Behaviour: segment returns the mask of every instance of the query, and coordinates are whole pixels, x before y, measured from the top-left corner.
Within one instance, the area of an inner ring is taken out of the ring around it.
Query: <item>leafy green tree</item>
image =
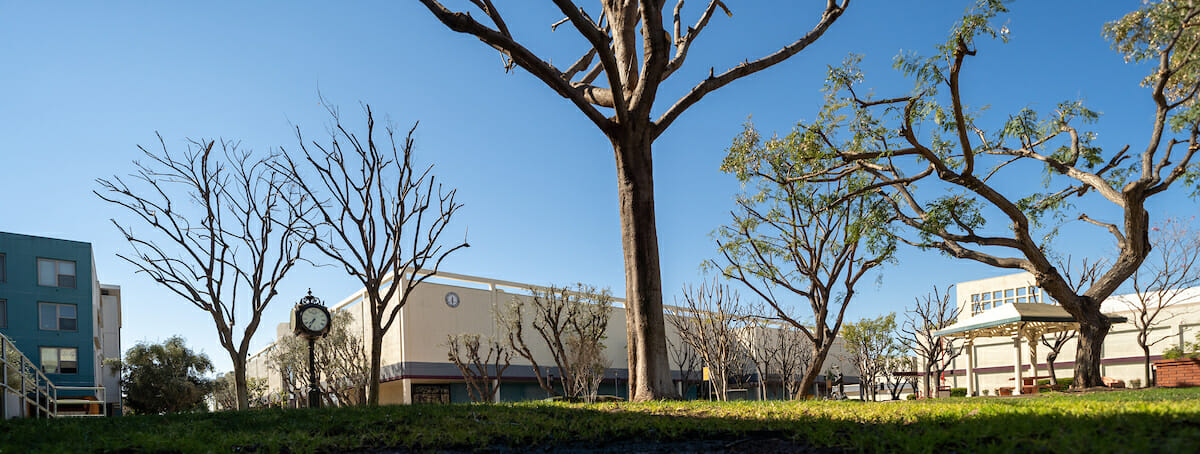
[[[842,332],[846,350],[860,373],[860,397],[864,399],[875,400],[878,380],[888,373],[887,368],[894,359],[900,355],[901,347],[895,335],[897,327],[894,312],[889,314],[874,318],[865,318],[857,322],[847,324]]]
[[[763,139],[751,125],[735,140],[722,166],[723,171],[734,174],[746,189],[737,196],[731,223],[716,230],[717,244],[725,263],[709,262],[729,278],[743,283],[763,299],[777,318],[800,331],[812,349],[812,363],[805,373],[798,390],[806,395],[811,390],[843,323],[845,311],[855,295],[855,288],[862,276],[891,259],[896,247],[895,241],[887,232],[888,202],[874,192],[855,193],[870,181],[864,178],[845,178],[822,181],[805,180],[813,171],[828,162],[812,158],[821,146],[810,132],[800,130],[782,138]],[[788,295],[802,297],[808,304],[808,313],[796,312]]]
[[[141,342],[126,351],[124,359],[119,364],[122,375],[122,387],[125,405],[136,414],[158,414],[205,409],[204,397],[214,390],[214,381],[204,376],[213,371],[213,366],[207,355],[194,353],[186,346],[183,337],[174,336],[159,344]]]
[[[683,0],[676,3],[672,14],[663,1],[603,1],[601,14],[594,18],[572,0],[555,0],[555,6],[566,18],[549,28],[569,22],[586,42],[580,57],[564,69],[554,65],[553,59],[535,54],[528,45],[513,36],[504,17],[491,0],[471,0],[482,14],[475,16],[448,8],[437,0],[421,0],[433,15],[449,29],[476,37],[501,53],[506,70],[519,66],[577,107],[610,140],[616,161],[621,234],[625,260],[628,364],[631,400],[641,401],[675,396],[668,358],[655,213],[652,145],[677,118],[711,92],[791,58],[817,40],[845,12],[850,0],[829,0],[811,8],[822,13],[811,27],[794,27],[796,20],[788,20],[788,30],[794,40],[768,55],[738,62],[730,69],[701,78],[682,96],[668,105],[658,101],[667,89],[679,86],[666,81],[683,66],[691,47],[719,8],[731,18],[732,13],[722,0],[709,0],[693,26],[682,23]],[[528,8],[523,4],[513,9]]]
[[[996,267],[1028,271],[1039,286],[1081,324],[1074,371],[1076,387],[1101,386],[1100,362],[1101,346],[1112,324],[1100,311],[1101,303],[1135,272],[1150,252],[1148,200],[1182,179],[1184,184],[1195,185],[1200,172],[1193,158],[1200,145],[1200,114],[1196,102],[1200,84],[1200,28],[1195,26],[1200,6],[1190,1],[1148,1],[1140,9],[1104,26],[1104,33],[1126,60],[1154,65],[1145,81],[1155,113],[1142,151],[1131,153],[1129,145],[1113,152],[1096,144],[1096,133],[1081,128],[1099,117],[1080,101],[1065,101],[1047,113],[1025,108],[1011,114],[1002,126],[989,125],[981,120],[981,109],[969,109],[960,78],[966,64],[979,53],[978,42],[985,38],[1007,39],[1007,28],[993,25],[995,17],[1006,12],[1005,1],[983,0],[954,27],[950,37],[931,58],[909,53],[897,57],[896,67],[916,83],[912,94],[896,97],[875,97],[859,86],[864,80],[856,56],[829,72],[826,104],[814,122],[799,127],[812,156],[804,157],[818,167],[805,179],[812,181],[851,178],[873,179],[858,191],[878,193],[891,203],[895,237],[908,244]],[[1114,238],[1115,257],[1092,284],[1076,289],[1051,260],[1050,244],[1066,221],[1081,220],[1083,228],[1097,227]],[[1043,186],[995,183],[1026,179],[1031,165],[1044,170]],[[1108,222],[1088,211],[1097,209],[1119,220]]]

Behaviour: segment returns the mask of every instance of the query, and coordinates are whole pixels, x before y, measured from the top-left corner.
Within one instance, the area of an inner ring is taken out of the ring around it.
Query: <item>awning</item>
[[[943,329],[932,332],[933,336],[956,337],[970,339],[984,337],[1036,336],[1058,332],[1078,329],[1079,323],[1067,312],[1061,306],[1041,303],[1012,303],[981,312],[973,317],[967,318]],[[1127,321],[1126,317],[1114,315],[1105,315],[1111,323],[1122,323]]]

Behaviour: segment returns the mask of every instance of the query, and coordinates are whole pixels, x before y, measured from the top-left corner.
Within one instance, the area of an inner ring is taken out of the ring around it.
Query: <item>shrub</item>
[[[966,397],[967,393],[967,389],[965,388],[952,388],[951,391],[951,397]]]
[[[989,395],[989,391],[988,389],[984,389],[981,391],[983,396],[987,396]]]
[[[1073,383],[1073,377],[1069,378],[1059,378],[1056,380],[1056,384],[1062,387],[1067,387],[1069,388]]]
[[[1185,342],[1181,345],[1176,345],[1165,351],[1163,355],[1163,359],[1166,359],[1200,358],[1200,332],[1197,332],[1197,342],[1191,343]]]
[[[917,398],[916,394],[910,394],[906,396],[906,400],[917,400]]]
[[[1037,385],[1040,386],[1050,385],[1050,380],[1048,379],[1039,379],[1041,380],[1037,380]]]
[[[1130,382],[1129,383],[1132,388],[1141,388],[1142,382],[1140,379],[1132,379],[1128,381]]]

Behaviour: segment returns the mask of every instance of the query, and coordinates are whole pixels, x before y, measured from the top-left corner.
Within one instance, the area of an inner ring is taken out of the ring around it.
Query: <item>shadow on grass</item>
[[[835,402],[769,402],[717,403],[695,402],[616,403],[587,405],[526,403],[507,405],[431,405],[303,410],[268,409],[237,412],[74,420],[14,420],[0,423],[0,452],[288,452],[574,452],[579,453],[674,452],[1196,452],[1200,447],[1200,391],[1159,391],[1080,396],[1054,396],[1023,399],[944,399],[940,401],[881,403]]]

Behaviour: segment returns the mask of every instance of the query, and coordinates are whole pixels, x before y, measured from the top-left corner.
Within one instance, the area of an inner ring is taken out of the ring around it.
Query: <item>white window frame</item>
[[[39,257],[37,260],[37,278],[39,286],[65,288],[77,288],[77,275],[78,267],[75,261],[52,259]],[[54,266],[54,280],[53,284],[48,284],[43,280],[42,263],[52,263]],[[62,265],[70,263],[72,270],[70,274],[65,274],[61,269]],[[70,285],[63,285],[63,277],[70,276]]]
[[[44,373],[51,374],[66,374],[70,375],[79,373],[79,349],[75,347],[39,346],[40,365]],[[62,352],[66,350],[73,350],[75,353],[74,370],[70,372],[64,372],[62,365]],[[52,351],[54,355],[55,370],[51,370],[47,368],[47,351]]]
[[[39,330],[48,331],[77,332],[79,327],[79,313],[77,304],[47,302],[39,302],[38,305]],[[61,313],[62,306],[71,306],[75,311],[75,315],[73,319],[75,320],[75,329],[62,329],[62,320],[71,318],[64,318]],[[47,305],[55,307],[54,328],[46,328],[42,317],[43,313],[42,308]]]

